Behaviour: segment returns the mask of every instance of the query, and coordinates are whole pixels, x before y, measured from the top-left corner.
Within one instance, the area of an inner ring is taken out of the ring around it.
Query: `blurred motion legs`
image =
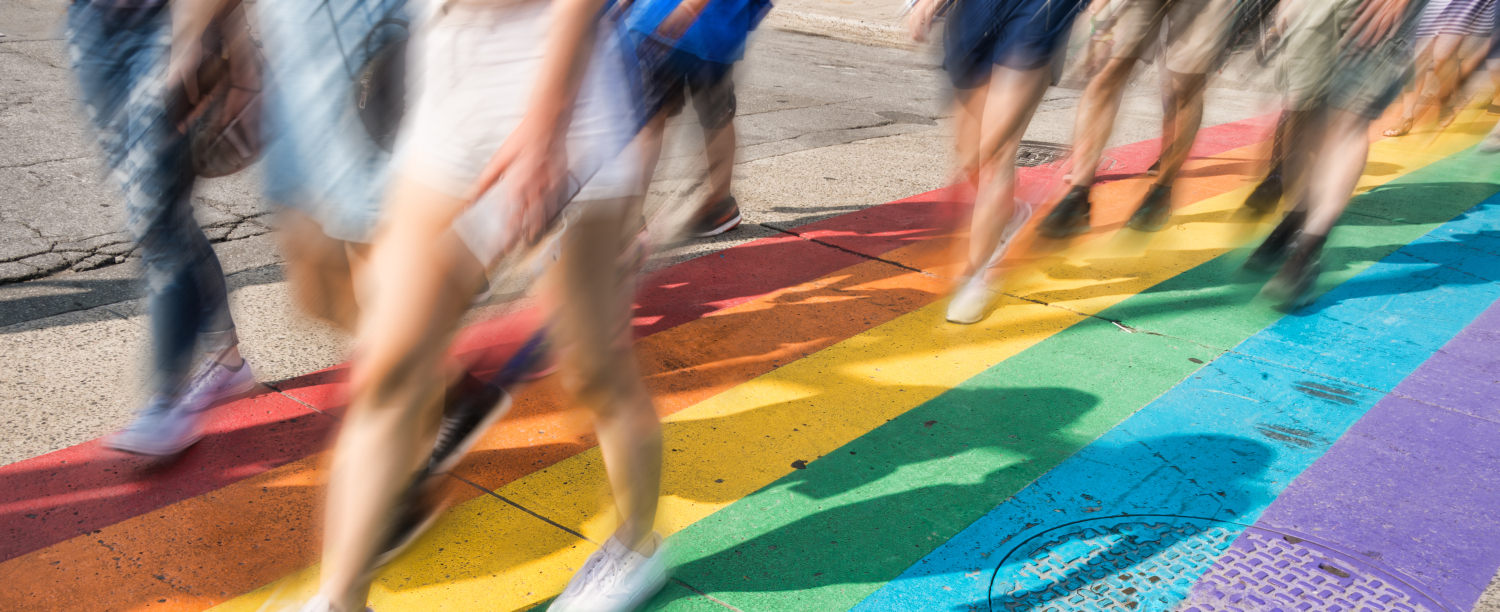
[[[1089,193],[1104,149],[1112,135],[1126,85],[1138,60],[1145,54],[1162,28],[1166,29],[1164,57],[1157,68],[1165,72],[1164,87],[1171,102],[1164,115],[1162,150],[1156,182],[1127,225],[1139,231],[1158,231],[1170,218],[1170,188],[1190,151],[1202,119],[1206,75],[1228,39],[1234,0],[1126,0],[1116,20],[1102,24],[1112,29],[1112,57],[1090,81],[1081,100],[1075,124],[1071,188],[1041,226],[1043,234],[1057,239],[1088,231]]]
[[[85,1],[70,5],[66,32],[84,106],[105,157],[105,166],[124,194],[128,230],[140,246],[151,328],[154,367],[149,388],[152,397],[131,426],[106,442],[115,449],[151,455],[170,455],[182,451],[201,437],[201,420],[212,402],[249,390],[254,382],[238,351],[238,343],[229,310],[223,274],[214,251],[194,219],[190,200],[195,178],[186,137],[167,119],[167,59],[171,42],[171,28],[166,7],[108,8]],[[194,364],[199,351],[208,357],[202,364]]]
[[[1362,45],[1344,39],[1356,22],[1362,3],[1374,3],[1386,0],[1304,0],[1293,7],[1279,79],[1286,88],[1288,108],[1310,119],[1289,130],[1293,138],[1284,140],[1286,165],[1293,175],[1288,197],[1293,209],[1245,264],[1250,269],[1269,269],[1284,257],[1284,262],[1262,290],[1263,296],[1287,308],[1297,308],[1309,302],[1321,269],[1320,254],[1327,237],[1348,203],[1369,156],[1369,124],[1398,96],[1412,59],[1411,42],[1422,1],[1405,4],[1388,31]]]
[[[970,239],[965,271],[947,313],[949,322],[967,324],[979,321],[995,295],[990,286],[989,271],[1000,263],[1013,237],[1031,217],[1030,205],[1022,203],[1019,210],[1015,200],[1016,174],[1015,161],[1021,138],[1047,87],[1052,74],[1049,66],[1022,71],[996,65],[987,84],[957,92],[959,108],[956,113],[961,166],[976,184],[977,194],[970,227]]]

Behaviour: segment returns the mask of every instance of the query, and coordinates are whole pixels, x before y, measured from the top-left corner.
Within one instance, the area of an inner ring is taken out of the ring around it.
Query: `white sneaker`
[[[641,606],[663,588],[668,578],[665,550],[661,536],[654,533],[655,554],[648,558],[627,548],[612,536],[600,550],[591,555],[565,589],[550,606],[550,612],[628,612]]]
[[[1481,142],[1478,146],[1478,151],[1489,154],[1500,153],[1500,125],[1489,133]]]
[[[1016,234],[1032,218],[1033,210],[1029,204],[1021,202],[1017,206],[986,266],[960,284],[947,310],[946,319],[950,322],[958,324],[973,324],[982,319],[985,311],[994,298],[997,292],[990,288],[985,278],[987,270],[998,265],[1011,245]]]
[[[124,430],[105,440],[106,446],[113,449],[142,455],[165,456],[178,454],[202,438],[202,425],[209,407],[218,400],[247,392],[254,388],[255,381],[247,361],[236,372],[211,360],[201,368],[179,400],[172,402],[160,394],[154,395],[132,423]]]
[[[178,401],[178,405],[196,412],[202,412],[220,400],[249,392],[255,387],[256,383],[249,362],[244,360],[237,370],[232,370],[210,358],[200,368]]]
[[[997,293],[989,287],[982,271],[963,282],[955,293],[947,309],[946,318],[949,322],[959,324],[973,324],[983,319],[986,310]]]
[[[992,268],[998,265],[1010,247],[1016,234],[1029,222],[1035,212],[1030,204],[1023,202],[1018,202],[1011,218],[1002,234],[1000,241],[987,263],[986,268]]]

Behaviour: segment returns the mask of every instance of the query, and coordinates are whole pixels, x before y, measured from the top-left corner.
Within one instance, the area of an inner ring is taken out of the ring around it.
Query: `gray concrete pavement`
[[[145,322],[128,245],[119,234],[118,204],[111,187],[99,181],[92,151],[75,110],[61,44],[49,27],[62,4],[55,0],[0,0],[0,99],[0,262],[32,266],[32,281],[0,283],[0,465],[96,438],[124,424],[140,399],[135,389],[145,345]],[[867,45],[767,28],[755,36],[746,61],[737,70],[740,147],[735,188],[747,222],[735,232],[663,250],[649,264],[654,269],[794,228],[811,221],[921,193],[945,185],[950,172],[949,107],[946,81],[931,50]],[[252,169],[238,176],[203,183],[194,198],[229,276],[232,305],[245,350],[261,381],[277,381],[340,362],[346,353],[342,336],[298,315],[292,307]],[[691,110],[671,122],[659,178],[671,179],[697,167],[702,144]],[[1079,90],[1054,87],[1027,133],[1028,140],[1068,143]],[[1161,108],[1153,85],[1130,92],[1113,143],[1133,142],[1158,136]],[[1207,125],[1237,120],[1266,111],[1266,96],[1225,89],[1211,90]]]

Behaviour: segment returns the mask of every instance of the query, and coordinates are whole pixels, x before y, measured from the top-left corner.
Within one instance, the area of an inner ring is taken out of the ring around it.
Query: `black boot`
[[[1041,223],[1040,232],[1046,237],[1058,239],[1089,232],[1090,227],[1091,205],[1089,201],[1089,186],[1074,186]]]
[[[1260,293],[1262,297],[1277,303],[1289,310],[1301,307],[1310,302],[1312,293],[1321,270],[1321,250],[1327,237],[1301,233],[1292,248],[1292,252],[1276,275],[1269,280]]]
[[[1244,264],[1245,269],[1260,272],[1268,272],[1284,261],[1290,253],[1289,249],[1306,219],[1306,211],[1294,210],[1286,215],[1278,226],[1268,235],[1266,239],[1249,257]]]
[[[1161,230],[1171,218],[1171,186],[1154,185],[1149,191],[1142,203],[1127,223],[1127,227],[1141,232],[1155,232]]]
[[[1275,210],[1282,198],[1284,191],[1284,186],[1280,166],[1276,166],[1247,198],[1244,205],[1259,214],[1265,214]]]

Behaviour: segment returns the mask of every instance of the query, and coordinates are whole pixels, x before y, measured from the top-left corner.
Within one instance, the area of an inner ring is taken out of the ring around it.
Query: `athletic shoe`
[[[1310,303],[1313,290],[1321,271],[1321,262],[1317,254],[1310,254],[1302,257],[1293,256],[1284,264],[1278,273],[1269,280],[1260,292],[1260,296],[1278,304],[1289,311]]]
[[[1283,180],[1278,168],[1269,174],[1246,199],[1244,205],[1259,214],[1265,214],[1275,210],[1282,198],[1284,191]]]
[[[1089,186],[1074,186],[1042,222],[1039,232],[1050,238],[1058,239],[1089,232],[1090,227],[1091,205],[1089,201]]]
[[[239,368],[233,370],[211,359],[206,360],[190,383],[187,389],[179,399],[178,404],[199,412],[206,410],[219,401],[246,393],[254,389],[256,383],[249,363],[243,359]]]
[[[1161,162],[1160,157],[1147,169],[1146,174],[1148,176],[1158,176],[1160,172]]]
[[[548,352],[547,332],[546,328],[536,331],[521,348],[486,382],[467,373],[449,390],[439,434],[427,466],[434,474],[444,474],[451,471],[483,434],[508,411],[512,404],[512,395],[523,384],[537,378],[538,371],[548,366],[544,362]]]
[[[116,450],[143,455],[158,456],[176,455],[201,439],[203,422],[210,407],[220,400],[253,390],[255,383],[250,365],[245,361],[237,370],[232,370],[210,359],[192,380],[180,398],[175,402],[160,394],[154,395],[126,429],[106,439],[105,446]]]
[[[1033,215],[1033,208],[1027,203],[1019,203],[1002,234],[999,242],[986,264],[985,269],[978,272],[961,283],[950,303],[946,316],[949,322],[960,324],[971,324],[981,320],[986,309],[997,293],[989,288],[985,278],[985,271],[998,265],[1011,245],[1016,234],[1029,222]]]
[[[447,507],[447,499],[440,493],[440,486],[444,475],[425,468],[416,475],[397,501],[389,515],[391,523],[385,542],[378,550],[371,564],[371,572],[383,567],[398,557],[429,530]]]
[[[653,534],[656,549],[653,557],[645,557],[631,550],[612,537],[588,559],[548,609],[552,612],[629,612],[643,605],[664,586],[668,578],[665,549],[660,534]]]
[[[991,289],[985,278],[985,273],[981,271],[966,279],[960,285],[949,304],[946,314],[946,320],[952,323],[965,325],[976,323],[983,319],[986,310],[997,294],[995,290]]]
[[[1160,231],[1170,219],[1171,213],[1171,190],[1170,186],[1154,185],[1149,191],[1139,208],[1135,212],[1127,223],[1127,227],[1141,232],[1153,232]]]
[[[1255,249],[1243,265],[1245,269],[1257,272],[1270,272],[1287,259],[1299,235],[1306,216],[1305,211],[1293,211],[1288,213],[1273,231],[1269,234],[1264,242]]]
[[[713,204],[706,206],[695,215],[689,230],[690,235],[694,237],[708,237],[718,235],[734,229],[741,223],[742,217],[738,208],[736,199],[731,195]]]
[[[1500,153],[1500,126],[1491,131],[1481,142],[1477,148],[1481,152],[1491,154]]]

